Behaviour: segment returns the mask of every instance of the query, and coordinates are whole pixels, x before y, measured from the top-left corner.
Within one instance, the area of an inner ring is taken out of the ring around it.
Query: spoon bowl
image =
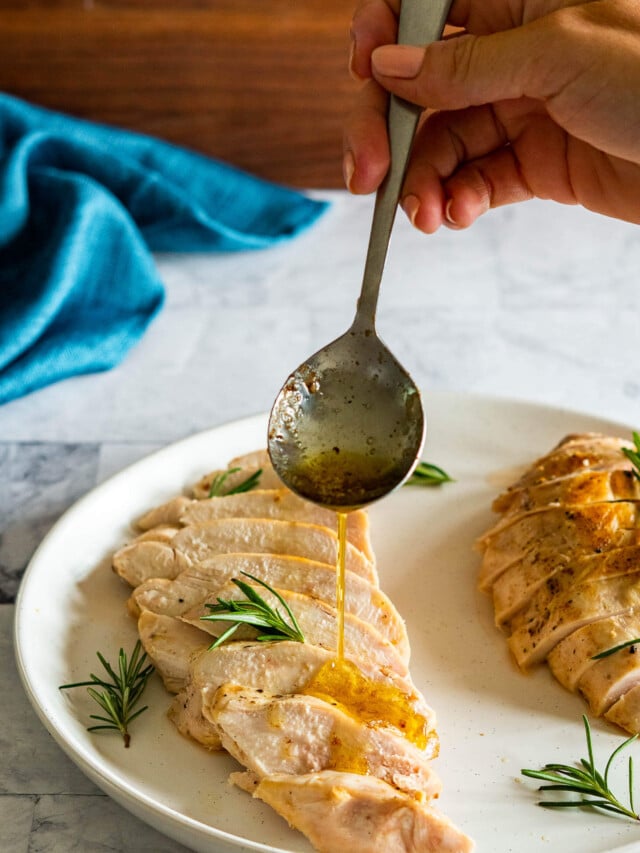
[[[371,503],[399,486],[408,478],[420,457],[425,436],[425,422],[419,391],[409,375],[375,333],[369,329],[359,329],[355,324],[346,333],[310,357],[290,375],[275,401],[269,422],[268,449],[274,468],[287,486],[302,497],[340,511],[348,511]]]

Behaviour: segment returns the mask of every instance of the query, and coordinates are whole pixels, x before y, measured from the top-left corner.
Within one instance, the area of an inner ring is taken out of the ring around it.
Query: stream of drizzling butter
[[[342,512],[338,512],[338,547],[336,573],[336,599],[337,621],[337,636],[336,641],[337,661],[341,663],[344,659],[344,625],[345,603],[345,586],[346,582],[345,578],[346,548],[347,514]]]
[[[347,513],[338,512],[338,541],[336,575],[336,604],[337,616],[336,657],[324,664],[306,686],[302,692],[342,706],[345,711],[365,724],[390,724],[417,746],[424,749],[433,733],[429,732],[426,719],[415,710],[413,699],[391,682],[373,681],[362,672],[356,664],[345,658],[344,640],[346,576]],[[335,768],[360,773],[366,773],[361,754],[347,755],[344,749],[335,758]]]

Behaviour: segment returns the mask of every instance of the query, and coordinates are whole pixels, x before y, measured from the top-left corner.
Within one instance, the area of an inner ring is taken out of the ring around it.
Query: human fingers
[[[414,226],[427,233],[432,233],[443,224],[453,227],[467,227],[490,208],[528,199],[535,195],[575,204],[567,172],[566,157],[566,134],[550,120],[544,109],[534,102],[519,101],[492,106],[487,105],[460,111],[434,113],[421,127],[413,146],[412,157],[403,188],[402,205]]]
[[[479,216],[492,207],[531,197],[531,192],[514,162],[513,153],[507,146],[507,134],[489,105],[456,112],[435,113],[423,124],[414,142],[411,160],[403,187],[401,205],[414,226],[426,233],[433,233],[442,225],[461,228],[467,227]]]
[[[376,190],[387,171],[390,158],[386,119],[388,95],[375,81],[369,80],[362,86],[353,110],[347,117],[344,124],[343,151],[343,170],[345,183],[349,190],[356,194],[365,194]]]

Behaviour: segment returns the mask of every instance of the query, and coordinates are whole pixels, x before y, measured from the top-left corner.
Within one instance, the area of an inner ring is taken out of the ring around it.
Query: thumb
[[[456,109],[526,96],[538,99],[547,97],[558,91],[565,82],[568,65],[557,56],[550,62],[557,48],[556,39],[550,37],[549,26],[544,18],[527,25],[485,36],[467,34],[430,44],[425,48],[400,45],[388,45],[377,48],[372,55],[372,74],[384,88],[405,99],[424,107],[446,110]],[[565,44],[559,54],[568,50]]]

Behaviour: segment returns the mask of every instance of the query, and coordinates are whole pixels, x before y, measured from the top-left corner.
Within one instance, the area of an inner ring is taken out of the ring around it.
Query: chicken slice
[[[284,641],[276,643],[232,642],[199,654],[191,659],[188,682],[175,699],[170,710],[170,716],[179,731],[210,748],[219,748],[220,744],[217,730],[202,716],[202,696],[213,696],[222,684],[231,683],[276,694],[300,693],[307,688],[323,667],[331,667],[335,657],[329,650],[306,643]],[[378,686],[381,698],[393,696],[394,702],[389,701],[389,716],[398,717],[398,726],[402,728],[422,726],[426,736],[436,745],[437,741],[435,714],[408,678],[401,677],[391,671],[376,666],[367,659],[351,660],[367,681]],[[359,698],[364,691],[358,679],[353,679],[353,694]]]
[[[218,728],[224,748],[245,767],[261,778],[278,773],[297,775],[325,770],[340,770],[378,777],[421,801],[438,796],[441,784],[430,764],[431,750],[422,750],[387,726],[365,725],[335,705],[313,696],[273,695],[232,685],[222,685],[214,696],[203,697],[203,714]]]
[[[640,649],[636,646],[630,646],[596,662],[584,672],[578,684],[578,690],[588,702],[593,713],[598,716],[602,715],[624,694],[640,683]]]
[[[114,570],[133,587],[152,577],[174,578],[191,565],[221,553],[258,553],[287,554],[335,565],[337,558],[337,533],[329,528],[305,523],[266,519],[223,519],[200,525],[191,525],[178,531],[169,543],[146,541],[135,541],[117,551],[113,559]],[[374,565],[351,543],[346,543],[346,568],[377,585],[377,575]]]
[[[152,578],[137,587],[130,597],[135,611],[147,610],[179,617],[189,610],[217,596],[221,588],[233,578],[242,578],[243,571],[259,578],[271,586],[310,595],[333,605],[336,599],[336,567],[315,561],[283,555],[255,554],[230,554],[216,556],[180,574],[175,580]],[[402,657],[408,659],[409,645],[405,623],[392,603],[380,589],[354,573],[348,571],[345,586],[345,611],[370,624],[397,647]]]
[[[183,689],[189,677],[191,661],[193,657],[207,649],[210,644],[209,638],[204,632],[170,617],[147,613],[142,613],[138,621],[138,631],[143,647],[156,668],[167,690],[172,693]]]
[[[189,498],[183,495],[179,495],[160,505],[151,509],[147,512],[135,522],[135,526],[141,530],[146,531],[159,526],[168,525],[172,525],[178,527],[182,526],[181,516],[185,510],[193,501]]]
[[[584,553],[574,556],[571,552],[563,553],[543,549],[530,551],[523,559],[515,563],[501,574],[492,587],[492,592],[496,625],[501,626],[523,609],[544,584],[550,589],[557,587],[553,578],[570,570],[574,572],[576,577],[601,562],[621,561],[626,553],[629,562],[635,561],[640,566],[640,546],[634,545],[622,546],[602,553]]]
[[[356,658],[368,658],[379,666],[389,668],[401,676],[406,676],[408,672],[408,660],[400,654],[399,650],[379,633],[372,625],[350,614],[344,614],[344,645],[347,655]],[[336,649],[338,617],[336,608],[314,597],[282,589],[277,590],[294,614],[306,641],[332,650]],[[229,628],[229,621],[210,621],[201,619],[211,613],[204,602],[181,615],[182,620],[205,631],[215,637],[220,635]],[[219,597],[226,600],[244,600],[245,596],[235,584],[229,583],[219,591]],[[269,591],[250,583],[271,606],[283,612],[282,606]],[[234,636],[238,637],[255,636],[255,629],[247,627],[237,631]],[[217,604],[217,597],[209,600],[209,604]]]
[[[193,501],[181,514],[180,520],[183,525],[194,524],[203,524],[221,518],[271,518],[305,522],[337,530],[337,513],[328,509],[314,504],[299,497],[286,488],[265,490],[255,490],[245,493],[197,501]],[[366,556],[369,561],[374,561],[369,532],[369,522],[367,513],[362,509],[348,513],[347,524],[347,539]]]
[[[543,543],[544,550],[572,551],[574,554],[617,547],[621,544],[640,543],[640,521],[639,504],[634,502],[605,502],[569,508],[552,507],[514,517],[511,523],[495,534],[482,537],[478,545],[485,550],[479,577],[480,588],[485,591],[489,590],[503,571]],[[627,531],[633,531],[631,538]]]
[[[192,501],[182,495],[145,514],[137,523],[140,529],[147,530],[170,524],[178,527],[193,524],[205,524],[218,519],[227,518],[272,518],[311,523],[333,529],[337,529],[337,513],[306,501],[286,489],[258,489],[243,493]],[[363,509],[349,513],[347,521],[347,537],[372,563],[374,559],[370,541],[368,515]]]
[[[171,544],[150,540],[134,542],[121,548],[114,554],[112,566],[114,571],[133,588],[150,578],[175,578],[183,571],[190,567],[191,561]]]
[[[555,601],[553,607],[535,615],[515,629],[507,642],[519,666],[525,668],[542,661],[562,639],[583,626],[602,618],[622,615],[640,607],[640,572],[627,576],[578,584]]]
[[[586,433],[567,436],[549,453],[536,460],[509,490],[497,499],[499,503],[513,492],[524,487],[534,486],[547,481],[586,470],[610,470],[620,467],[628,467],[622,450],[623,446],[633,450],[633,445],[626,440],[597,433]]]
[[[286,554],[312,559],[336,566],[338,538],[335,530],[322,526],[308,523],[270,519],[220,519],[206,524],[192,525],[178,532],[174,540],[175,547],[181,550],[193,561],[200,561],[217,553],[236,553],[240,552]],[[348,541],[346,551],[346,568],[377,584],[377,579],[372,562]]]
[[[168,544],[172,543],[175,536],[181,528],[179,525],[167,524],[160,524],[143,532],[136,537],[136,542],[146,542],[153,541]]]
[[[497,577],[491,588],[496,626],[500,627],[513,618],[526,604],[542,585],[558,572],[568,567],[571,562],[571,555],[541,547],[529,551],[520,559],[513,563]],[[573,561],[585,558],[592,555],[582,555],[573,559]]]
[[[432,806],[417,802],[376,777],[327,770],[298,776],[279,774],[265,777],[254,786],[253,795],[267,803],[291,825],[303,833],[320,853],[351,850],[360,853],[469,853],[474,850],[473,842]]]
[[[585,672],[595,664],[593,656],[627,641],[640,637],[640,612],[632,612],[619,616],[607,617],[586,625],[572,633],[564,639],[549,653],[547,661],[554,675],[563,686],[572,691],[576,690],[579,682]]]
[[[606,719],[632,734],[636,734],[640,733],[640,685],[636,685],[614,703],[608,711],[604,715]]]
[[[613,470],[599,471],[589,469],[532,486],[512,490],[496,498],[492,506],[495,512],[503,513],[507,517],[552,505],[561,505],[566,506],[617,500],[640,500],[640,480],[634,475],[630,461],[621,453],[619,467]]]

